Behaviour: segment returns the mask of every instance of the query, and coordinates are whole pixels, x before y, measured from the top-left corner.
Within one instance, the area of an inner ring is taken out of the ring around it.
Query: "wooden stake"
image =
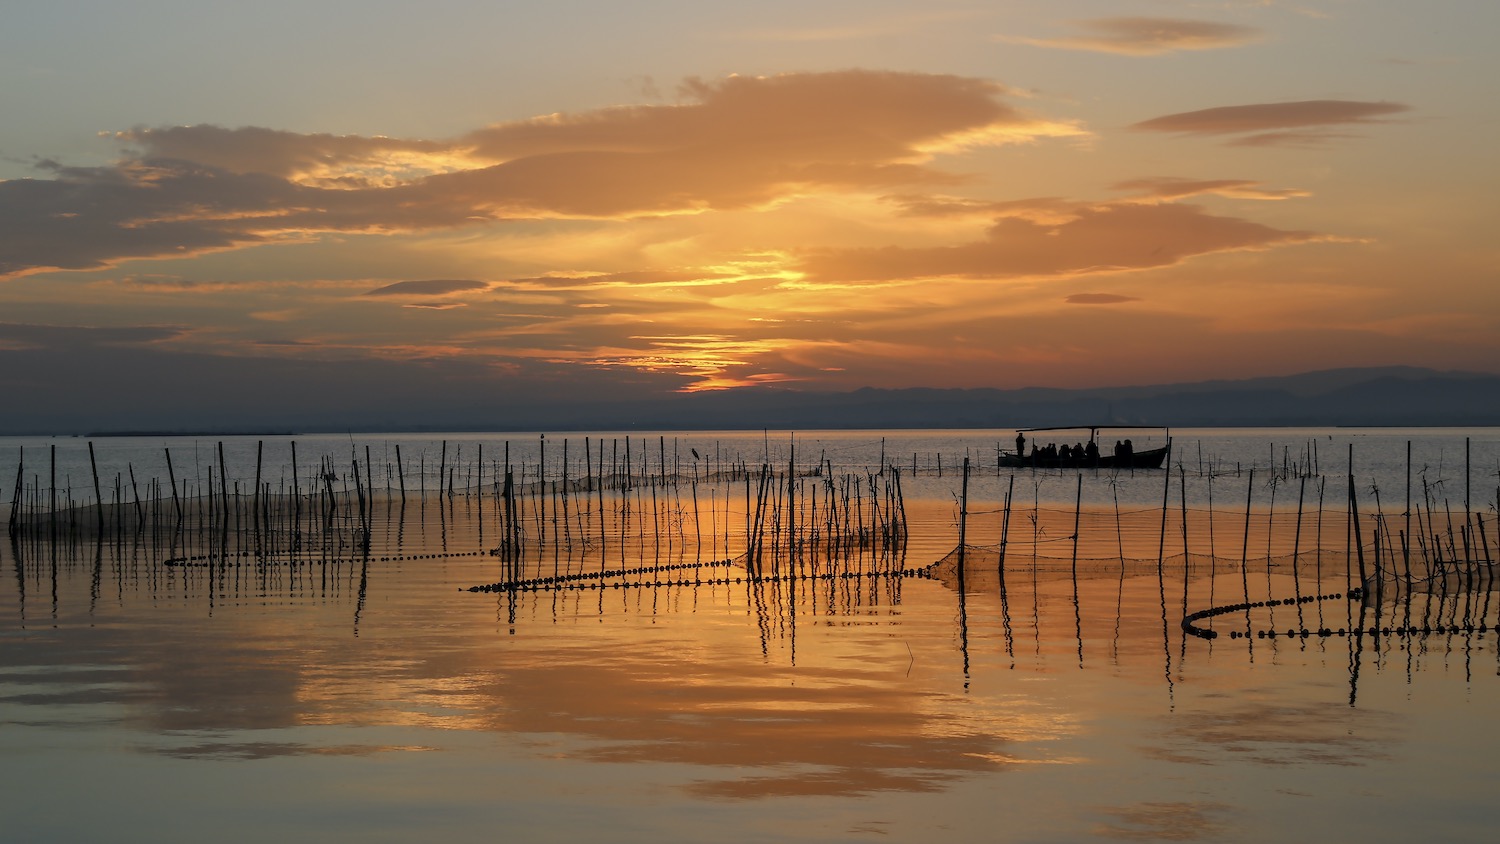
[[[103,532],[104,516],[103,514],[104,510],[98,475],[98,473],[93,443],[90,439],[88,446],[95,493],[96,493],[97,521],[98,530],[101,536]]]

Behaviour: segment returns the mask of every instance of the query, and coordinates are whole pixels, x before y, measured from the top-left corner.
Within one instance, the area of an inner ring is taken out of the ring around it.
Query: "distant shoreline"
[[[209,430],[195,431],[141,430],[139,431],[123,430],[121,431],[103,431],[66,435],[42,435],[46,436],[64,436],[88,438],[160,437],[202,437],[221,436],[226,437],[249,436],[266,436],[270,437],[297,436],[299,432],[286,430],[278,431],[213,431]]]
[[[945,432],[971,430],[1015,431],[1026,427],[1011,425],[989,426],[835,426],[825,425],[806,427],[775,426],[739,427],[706,426],[698,427],[665,426],[647,427],[636,425],[612,427],[570,425],[549,428],[497,426],[354,428],[340,428],[293,430],[115,430],[80,432],[0,432],[0,437],[25,437],[83,439],[146,438],[314,437],[336,435],[368,436],[373,435],[551,434],[592,433],[733,433],[786,432],[803,433],[817,431],[849,432],[876,431],[924,431]],[[1292,429],[1363,430],[1414,429],[1483,429],[1500,427],[1494,422],[1427,423],[1411,425],[1380,423],[1319,424],[1315,423],[1228,423],[1171,425],[1174,430]],[[1119,427],[1168,427],[1164,426],[1114,426]]]

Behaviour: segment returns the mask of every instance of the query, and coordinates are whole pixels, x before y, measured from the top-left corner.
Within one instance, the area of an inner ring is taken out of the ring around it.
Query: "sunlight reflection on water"
[[[1132,564],[1098,558],[1072,578],[1063,555],[1033,571],[1028,553],[1011,558],[1005,581],[971,572],[962,602],[952,584],[914,577],[485,593],[464,590],[498,580],[496,561],[460,502],[447,512],[406,513],[398,529],[384,525],[369,560],[340,556],[269,567],[238,561],[215,569],[169,568],[131,546],[4,547],[0,568],[0,807],[16,840],[492,840],[501,833],[533,840],[1033,840],[1473,840],[1493,823],[1500,665],[1494,632],[1500,601],[1443,608],[1488,620],[1488,632],[1199,641],[1182,634],[1182,615],[1211,603],[1347,590],[1343,562],[1298,581],[1287,567],[1268,568],[1259,533],[1244,582],[1236,546],[1225,569],[1156,568],[1152,536]],[[957,542],[950,476],[948,495],[913,501],[912,566],[934,562]],[[1255,629],[1317,624],[1352,627],[1353,604],[1343,600],[1256,610]],[[1000,527],[992,511],[972,541],[995,543]],[[1241,614],[1225,618],[1224,632],[1253,622]]]

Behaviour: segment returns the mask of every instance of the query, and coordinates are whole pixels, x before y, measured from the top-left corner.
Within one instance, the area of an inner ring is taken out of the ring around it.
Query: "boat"
[[[1170,452],[1170,430],[1160,426],[1058,426],[1017,429],[1017,449],[1013,451],[1001,450],[997,457],[997,465],[1002,468],[1097,469],[1161,469],[1165,464]],[[1159,447],[1136,450],[1128,437],[1106,447],[1100,445],[1099,432],[1143,428],[1164,433],[1167,443]],[[1088,431],[1087,443],[1079,442],[1081,449],[1067,444],[1059,445],[1054,442],[1040,444],[1035,434],[1064,431],[1081,433]]]

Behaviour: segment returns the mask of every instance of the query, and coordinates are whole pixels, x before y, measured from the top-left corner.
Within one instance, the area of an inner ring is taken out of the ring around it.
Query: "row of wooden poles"
[[[243,497],[252,498],[251,513],[257,511],[260,498],[276,494],[298,496],[299,468],[293,441],[290,490],[285,476],[275,490],[264,480],[263,443],[258,443],[254,484],[246,490],[239,479],[230,482],[222,442],[217,445],[218,489],[216,494],[213,461],[208,465],[208,480],[183,478],[179,486],[170,449],[163,449],[168,475],[165,488],[159,479],[148,479],[144,497],[131,464],[127,477],[118,473],[113,481],[112,503],[117,509],[130,499],[136,512],[136,526],[146,522],[146,509],[169,495],[175,515],[183,515],[182,499],[191,496],[216,501],[225,512]],[[626,436],[623,443],[616,437],[607,456],[603,438],[598,441],[597,457],[585,437],[581,473],[570,477],[569,440],[562,440],[561,486],[577,483],[592,491],[596,482],[608,488],[629,489],[640,483],[682,481],[681,458],[674,443],[669,474],[665,436],[658,438],[657,461],[650,461],[645,441],[637,441],[638,464],[632,457],[632,439]],[[17,468],[10,515],[12,534],[27,514],[47,513],[50,532],[54,515],[69,514],[74,517],[66,529],[79,529],[80,510],[88,505],[74,502],[72,490],[58,486],[54,445],[49,482],[26,485],[24,454]],[[477,460],[467,463],[448,461],[448,442],[443,440],[433,494],[480,493],[485,487],[485,462],[482,443]],[[1282,479],[1319,476],[1318,442],[1309,439],[1293,459],[1289,446],[1283,445],[1279,467],[1275,444],[1271,444],[1270,473]],[[692,479],[747,480],[763,471],[757,466],[737,457],[726,462],[716,449],[715,455],[701,457],[693,450]],[[339,480],[355,482],[351,498],[375,500],[374,462],[366,445],[362,472],[359,459],[351,459],[353,473],[336,472],[327,458],[309,489],[315,491],[324,476],[332,474]],[[525,464],[512,472],[508,441],[505,446],[504,484],[513,490],[540,483],[545,485],[546,441],[543,436],[537,469],[528,480]],[[385,493],[406,501],[408,494],[407,464],[397,443],[395,463],[385,463]],[[91,441],[89,447],[97,525],[103,531],[106,505]],[[1198,475],[1211,477],[1231,474],[1227,464],[1209,455],[1206,463],[1200,443],[1197,458]],[[425,500],[429,492],[426,452],[421,453],[413,492]],[[810,473],[833,472],[832,462],[820,457]],[[895,465],[886,463],[883,438],[880,475]],[[934,454],[936,474],[943,475],[942,454]],[[918,473],[918,455],[913,452],[911,474]],[[1242,466],[1235,462],[1232,474],[1242,475]],[[502,472],[496,464],[491,475]],[[127,521],[122,513],[115,520]],[[502,482],[492,477],[494,487]]]
[[[732,546],[730,503],[735,487],[743,487],[743,546],[738,558],[752,578],[827,575],[854,560],[861,565],[902,559],[889,551],[903,547],[908,532],[899,470],[889,466],[886,472],[836,475],[829,461],[810,468],[798,468],[794,453],[783,470],[763,463],[755,469],[742,462],[688,478],[675,475],[604,475],[520,484],[508,471],[500,489],[502,540],[493,552],[503,561],[501,581],[475,589],[481,591],[554,586],[645,573],[660,575],[661,565],[631,568],[624,563],[634,514],[637,540],[641,542],[640,559],[657,559],[645,546],[688,545],[684,524],[692,522],[694,549],[711,548],[714,556],[729,555]],[[601,550],[616,540],[620,565],[611,569],[608,559],[597,569],[556,569],[550,574],[525,566],[532,552],[546,547],[546,502],[550,498],[554,518],[550,521],[553,549],[569,550],[596,537]],[[525,516],[513,508],[525,499],[525,489],[536,499],[531,510],[537,541],[526,542]],[[606,518],[606,490],[612,490],[617,536],[610,536]],[[702,486],[709,486],[709,536],[705,543]],[[644,533],[648,505],[651,534]]]
[[[255,482],[249,490],[229,480],[222,443],[217,448],[217,476],[211,462],[206,481],[193,485],[188,477],[179,480],[170,449],[164,449],[167,478],[138,479],[132,465],[114,477],[108,500],[101,485],[93,443],[88,443],[94,495],[93,503],[75,500],[71,489],[57,484],[55,446],[50,448],[49,483],[26,483],[24,455],[18,468],[7,525],[13,544],[109,542],[127,538],[146,539],[154,546],[185,547],[196,536],[198,546],[218,544],[223,551],[252,549],[258,553],[297,553],[309,537],[368,542],[374,497],[368,469],[353,460],[350,471],[341,471],[331,458],[321,457],[316,469],[304,479],[298,470],[294,442],[291,483],[284,481],[276,488],[263,477],[262,451],[258,448]]]
[[[716,555],[721,537],[726,555],[730,547],[730,485],[743,484],[745,564],[759,574],[820,557],[835,557],[853,547],[896,546],[907,534],[900,471],[891,465],[881,472],[836,476],[832,462],[821,456],[818,463],[798,468],[794,454],[783,471],[735,460],[694,458],[692,476],[683,476],[675,448],[669,473],[665,438],[659,438],[656,459],[626,437],[623,443],[585,440],[580,461],[564,439],[560,474],[545,473],[545,439],[541,459],[533,467],[512,465],[507,442],[502,463],[486,469],[481,445],[477,461],[449,463],[447,441],[442,444],[436,493],[450,502],[460,494],[483,505],[487,490],[495,505],[500,538],[495,553],[513,566],[503,574],[520,579],[528,548],[586,546],[609,545],[605,493],[618,514],[621,546],[631,518],[644,544],[648,491],[651,544],[687,544],[685,491],[691,503],[695,547],[704,547],[699,483],[710,486],[710,521],[724,525],[709,536]],[[106,504],[91,441],[89,448],[95,504],[79,503],[56,483],[55,446],[49,462],[49,484],[26,484],[24,457],[18,467],[10,514],[10,536],[33,542],[147,533],[155,544],[186,544],[187,535],[196,535],[196,545],[268,556],[298,552],[309,538],[356,548],[368,544],[376,501],[406,503],[407,481],[399,444],[394,468],[386,465],[387,488],[378,496],[369,446],[360,461],[352,446],[347,467],[323,456],[304,482],[293,441],[290,481],[267,482],[258,443],[254,486],[248,491],[230,480],[221,442],[205,483],[178,480],[170,449],[164,450],[168,478],[138,483],[133,465],[115,477],[110,500]],[[1472,510],[1466,442],[1464,510],[1457,520],[1445,499],[1440,512],[1425,476],[1422,500],[1412,507],[1410,446],[1408,442],[1406,508],[1398,520],[1381,510],[1378,489],[1371,544],[1366,546],[1354,484],[1352,445],[1348,478],[1349,555],[1359,561],[1359,582],[1384,583],[1396,571],[1408,582],[1491,560],[1483,514]],[[967,541],[969,459],[964,458],[959,553],[962,559]],[[1001,548],[1007,546],[1015,475],[1006,494]],[[1183,554],[1188,555],[1185,468],[1177,464],[1183,479]],[[1161,543],[1164,550],[1170,472],[1163,487]],[[1298,536],[1309,474],[1299,473]],[[1247,546],[1256,471],[1252,467],[1246,503]],[[424,453],[415,492],[425,499],[428,493]],[[1075,566],[1080,535],[1076,511],[1072,540]],[[1318,480],[1320,520],[1325,479]],[[1305,454],[1317,465],[1315,444]],[[1289,476],[1273,470],[1275,484]],[[1083,475],[1077,479],[1080,505]],[[1216,556],[1210,531],[1210,557]]]
[[[1354,448],[1350,444],[1345,487],[1344,577],[1349,586],[1338,595],[1378,606],[1388,597],[1397,597],[1410,618],[1414,596],[1425,593],[1442,603],[1447,597],[1462,598],[1465,619],[1472,617],[1472,603],[1482,594],[1486,613],[1489,593],[1494,590],[1496,557],[1500,551],[1500,485],[1496,488],[1495,517],[1489,520],[1472,506],[1469,446],[1466,439],[1463,508],[1456,516],[1449,498],[1438,499],[1433,486],[1424,476],[1420,499],[1412,499],[1411,444],[1407,442],[1405,509],[1395,516],[1385,511],[1378,487],[1368,490],[1376,505],[1370,514],[1361,510],[1354,468]],[[1268,594],[1256,600],[1249,581],[1252,514],[1257,475],[1253,467],[1248,473],[1239,570],[1244,601],[1204,609],[1184,620],[1184,627],[1201,636],[1205,629],[1193,627],[1193,622],[1229,612],[1247,611],[1282,603]],[[1303,589],[1300,561],[1305,549],[1301,546],[1309,473],[1278,473],[1273,466],[1271,509],[1265,514],[1269,533],[1277,486],[1293,476],[1300,480],[1290,560],[1293,592],[1284,602],[1296,606],[1325,596],[1310,595]],[[970,464],[964,460],[959,513],[959,543],[954,555],[958,580],[962,584],[972,551],[967,541]],[[1167,558],[1172,469],[1164,471],[1156,563],[1159,572]],[[1014,489],[1014,475],[1003,501],[997,572],[1003,583],[1009,545]],[[1178,464],[1181,511],[1181,550],[1185,575],[1192,565],[1187,499],[1187,472]],[[1079,472],[1071,536],[1071,574],[1076,584],[1078,573],[1083,474]],[[1218,554],[1213,545],[1212,505],[1209,509],[1209,567],[1210,595]],[[1326,478],[1317,483],[1318,535],[1321,539]],[[1122,565],[1125,554],[1116,501],[1116,534]],[[1272,554],[1268,535],[1266,575],[1269,593]],[[1318,579],[1321,584],[1321,543],[1312,552],[1319,554]],[[1496,545],[1493,552],[1489,541],[1493,532]]]
[[[851,549],[898,546],[907,534],[899,470],[835,476],[831,461],[799,467],[794,454],[784,469],[694,454],[693,472],[684,475],[675,453],[669,466],[664,436],[655,455],[628,439],[585,441],[581,454],[563,439],[560,471],[547,472],[545,439],[537,464],[512,464],[507,441],[500,462],[487,467],[482,446],[473,462],[450,461],[447,441],[442,442],[435,488],[429,488],[425,453],[410,488],[399,444],[394,465],[386,464],[384,489],[376,484],[375,462],[367,445],[342,464],[327,456],[303,466],[292,441],[290,476],[269,481],[264,462],[264,443],[257,443],[254,486],[231,479],[221,442],[207,468],[207,478],[180,478],[170,449],[163,449],[167,478],[138,479],[133,463],[115,477],[106,495],[92,443],[88,443],[94,500],[77,501],[72,489],[58,486],[56,446],[50,448],[46,483],[37,475],[28,483],[24,453],[18,465],[9,516],[9,534],[14,544],[108,542],[130,537],[177,555],[191,549],[196,556],[246,556],[270,560],[333,547],[353,553],[368,551],[379,501],[387,513],[406,506],[409,493],[426,501],[430,492],[450,509],[460,500],[477,512],[481,543],[488,514],[500,539],[491,552],[503,561],[507,579],[535,577],[523,567],[547,547],[567,552],[617,543],[621,554],[633,538],[646,547],[686,547],[691,523],[692,547],[727,554],[734,543],[733,492],[743,488],[743,558],[755,570],[816,558],[847,556]]]

